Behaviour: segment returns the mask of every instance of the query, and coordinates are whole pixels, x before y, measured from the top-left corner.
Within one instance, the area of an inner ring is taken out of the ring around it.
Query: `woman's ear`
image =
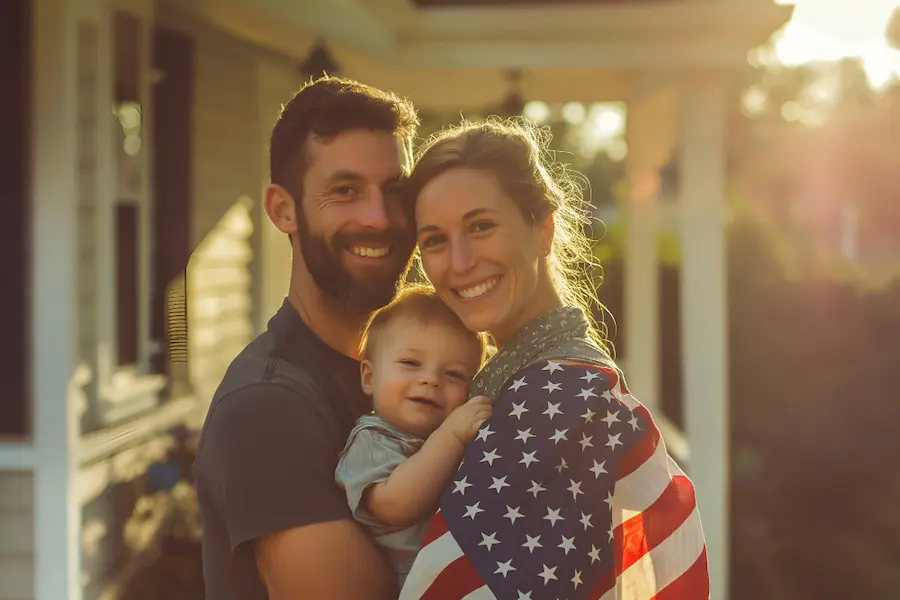
[[[536,241],[541,256],[546,258],[552,250],[555,230],[555,225],[553,212],[535,224],[536,228]]]
[[[372,383],[373,373],[373,366],[371,360],[363,360],[360,362],[361,380],[361,386],[362,390],[366,395],[371,396],[373,389]]]

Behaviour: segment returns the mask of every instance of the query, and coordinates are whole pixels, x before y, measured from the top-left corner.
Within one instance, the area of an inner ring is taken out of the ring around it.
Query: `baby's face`
[[[373,398],[376,413],[391,424],[419,437],[426,437],[438,427],[449,413],[467,400],[469,383],[479,367],[480,350],[463,334],[441,323],[428,324],[412,318],[397,318],[382,331],[371,359],[362,361],[362,389]]]

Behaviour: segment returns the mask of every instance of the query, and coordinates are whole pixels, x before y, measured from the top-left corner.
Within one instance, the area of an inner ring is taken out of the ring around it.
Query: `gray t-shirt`
[[[335,475],[336,482],[346,493],[349,506],[355,519],[367,528],[377,544],[386,550],[396,573],[401,587],[415,559],[428,527],[428,520],[403,528],[388,525],[380,521],[362,505],[363,492],[370,486],[387,480],[396,467],[420,449],[424,440],[401,430],[375,415],[364,415],[358,419],[340,455]]]

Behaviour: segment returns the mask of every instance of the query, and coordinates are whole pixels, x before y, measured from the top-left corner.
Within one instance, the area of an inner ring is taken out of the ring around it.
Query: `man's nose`
[[[358,207],[357,221],[361,226],[379,230],[387,230],[390,226],[390,220],[387,207],[384,196],[380,189],[375,189],[366,194],[366,195]]]

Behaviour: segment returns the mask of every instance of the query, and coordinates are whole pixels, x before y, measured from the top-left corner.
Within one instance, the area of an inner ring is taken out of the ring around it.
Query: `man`
[[[391,301],[409,267],[414,244],[409,217],[400,204],[398,187],[411,165],[411,145],[419,121],[411,104],[391,94],[347,80],[324,78],[304,86],[284,108],[272,134],[270,152],[271,184],[265,192],[265,211],[274,225],[289,236],[294,251],[288,297],[265,331],[233,361],[212,402],[201,437],[195,469],[203,526],[204,576],[209,600],[375,599],[396,597],[395,579],[382,555],[351,517],[344,495],[333,480],[337,458],[356,419],[371,409],[360,388],[357,346],[360,329],[374,310]]]

